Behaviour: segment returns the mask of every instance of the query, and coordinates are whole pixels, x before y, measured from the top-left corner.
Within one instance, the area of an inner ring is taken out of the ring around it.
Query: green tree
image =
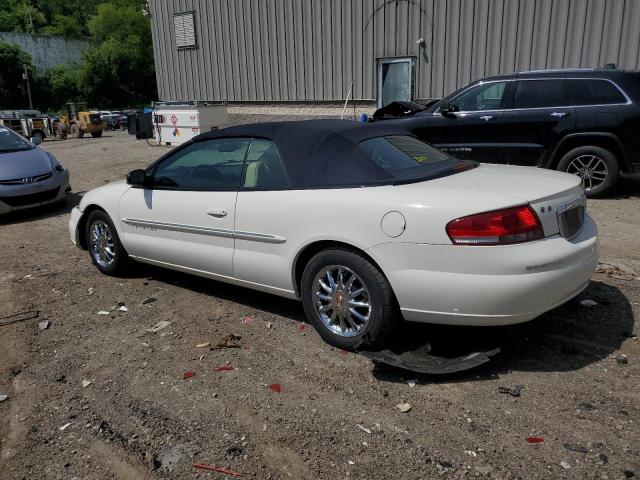
[[[0,108],[8,109],[19,108],[27,108],[28,104],[28,96],[26,82],[23,78],[24,68],[26,67],[28,75],[32,78],[35,70],[30,56],[18,46],[0,40]]]
[[[147,103],[157,96],[157,92],[150,27],[148,19],[144,16],[137,2],[120,0],[120,2],[99,4],[96,14],[88,21],[88,27],[91,34],[99,43],[87,52],[80,70],[79,83],[82,92],[91,104],[109,107]]]

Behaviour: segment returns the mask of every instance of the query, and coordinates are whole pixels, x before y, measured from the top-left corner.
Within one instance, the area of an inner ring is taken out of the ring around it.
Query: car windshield
[[[6,128],[0,128],[0,153],[1,153],[30,150],[34,147],[28,142],[12,131]]]
[[[476,162],[463,162],[447,154],[412,136],[404,135],[394,135],[390,136],[378,137],[366,140],[360,143],[360,148],[380,167],[399,181],[412,181],[425,180],[466,170],[476,166]]]

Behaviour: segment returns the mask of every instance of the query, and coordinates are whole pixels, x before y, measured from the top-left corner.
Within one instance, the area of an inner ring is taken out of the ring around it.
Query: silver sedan
[[[30,141],[11,130],[5,127],[0,127],[0,215],[13,211],[61,201],[65,199],[66,194],[70,191],[68,170],[61,165],[54,156],[37,146],[41,142],[35,138]]]

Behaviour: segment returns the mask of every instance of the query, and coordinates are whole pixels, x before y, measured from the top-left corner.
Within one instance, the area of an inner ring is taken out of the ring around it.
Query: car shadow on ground
[[[610,195],[606,195],[603,199],[619,199],[640,198],[640,174],[626,174],[620,176],[618,183],[614,188]]]
[[[22,210],[12,212],[0,216],[0,226],[5,225],[17,224],[29,222],[67,214],[76,206],[78,205],[84,192],[72,192],[67,194],[65,200],[57,203],[49,204]]]
[[[500,352],[484,365],[461,373],[442,375],[421,375],[394,368],[372,364],[372,373],[376,378],[386,381],[404,381],[408,378],[419,378],[427,382],[485,380],[510,371],[530,371],[551,372],[574,371],[599,361],[618,351],[622,343],[633,334],[634,314],[628,299],[616,286],[593,280],[586,290],[573,300],[527,323],[501,327],[464,327],[432,325],[403,322],[388,343],[387,347],[396,353],[412,351],[427,343],[431,345],[431,354],[441,357],[452,358],[499,348]],[[137,274],[200,293],[209,295],[287,318],[296,322],[307,322],[301,303],[261,292],[145,265],[137,269]],[[598,304],[588,308],[580,303],[586,299],[594,300]]]

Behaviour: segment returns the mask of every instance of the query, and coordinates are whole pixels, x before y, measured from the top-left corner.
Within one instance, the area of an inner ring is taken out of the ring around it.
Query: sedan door
[[[206,272],[215,276],[233,277],[234,228],[236,199],[241,177],[243,162],[251,139],[231,138],[195,142],[177,150],[159,163],[148,173],[152,178],[150,188],[130,188],[120,200],[119,214],[122,224],[124,245],[131,256],[153,263],[176,267],[188,271]]]
[[[513,110],[504,113],[504,117],[508,127],[508,141],[505,146],[508,163],[517,165],[534,166],[545,166],[553,149],[562,137],[574,129],[576,121],[575,108],[573,108],[573,95],[569,88],[569,83],[564,79],[535,79],[519,79],[514,94]]]
[[[458,158],[490,163],[506,163],[503,145],[507,138],[505,128],[504,109],[509,108],[513,81],[497,81],[477,84],[466,90],[446,103],[442,103],[433,113],[427,114],[427,121],[417,125],[412,130],[416,135],[440,149]]]

